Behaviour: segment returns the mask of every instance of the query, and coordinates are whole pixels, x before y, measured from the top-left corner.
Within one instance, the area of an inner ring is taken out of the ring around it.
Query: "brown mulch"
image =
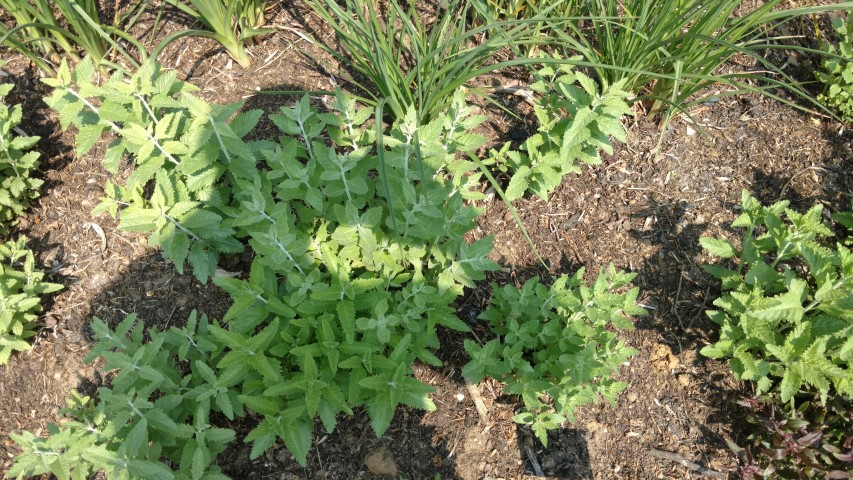
[[[575,424],[551,434],[547,449],[510,419],[519,406],[490,379],[469,388],[459,374],[466,360],[459,333],[442,332],[444,368],[416,365],[416,377],[436,387],[434,413],[400,408],[386,435],[375,439],[364,411],[340,419],[337,431],[328,434],[318,425],[307,468],[300,467],[280,444],[253,462],[241,440],[253,426],[251,418],[235,424],[239,440],[221,456],[220,463],[233,478],[328,479],[367,479],[391,473],[410,479],[588,478],[593,479],[698,478],[682,464],[651,454],[655,448],[719,472],[738,460],[726,446],[727,438],[737,443],[746,436],[742,410],[735,403],[744,392],[723,363],[704,358],[697,352],[716,337],[716,328],[702,313],[719,293],[717,284],[699,268],[710,259],[700,250],[698,238],[708,235],[736,236],[729,227],[743,188],[764,202],[787,199],[800,211],[820,201],[829,213],[849,208],[853,190],[853,134],[833,122],[751,94],[702,105],[691,111],[699,126],[676,119],[662,135],[658,124],[644,117],[627,121],[629,140],[597,167],[584,166],[582,174],[568,177],[547,202],[532,198],[514,204],[548,268],[541,266],[505,206],[498,200],[478,202],[485,210],[472,237],[494,236],[494,258],[504,267],[491,280],[519,284],[531,276],[571,273],[583,265],[590,276],[610,264],[636,273],[641,299],[651,315],[636,320],[637,329],[624,337],[640,353],[622,368],[622,378],[631,384],[615,406],[595,405],[580,410]],[[25,429],[44,434],[46,422],[59,422],[58,411],[71,388],[90,392],[96,377],[93,367],[82,362],[91,345],[87,324],[94,315],[114,323],[133,311],[150,326],[175,325],[195,309],[219,319],[228,307],[229,297],[213,285],[200,285],[189,275],[182,276],[138,235],[117,231],[112,218],[91,215],[108,177],[96,152],[75,159],[71,134],[59,132],[55,116],[38,99],[47,92],[21,58],[3,68],[17,87],[10,101],[24,103],[26,133],[39,134],[46,182],[40,199],[17,230],[27,236],[50,280],[66,286],[52,298],[42,317],[45,325],[31,352],[15,355],[9,365],[0,368],[0,472],[7,470],[17,450],[7,434]],[[258,95],[257,90],[330,89],[336,81],[327,72],[335,69],[323,54],[289,30],[281,29],[251,48],[253,67],[242,70],[206,39],[185,39],[169,48],[161,59],[199,87],[210,102],[246,101],[246,108],[261,108],[269,113],[295,100],[291,97]],[[303,31],[322,28],[299,6],[276,11],[272,25]],[[460,317],[473,320],[490,296],[487,282],[458,302]],[[525,126],[490,109],[486,128],[501,138],[511,138]],[[253,135],[271,135],[272,126],[262,123]],[[180,27],[166,22],[158,37]],[[476,410],[475,398],[485,407],[485,418]],[[232,258],[227,269],[246,263]],[[104,245],[95,225],[104,231]]]

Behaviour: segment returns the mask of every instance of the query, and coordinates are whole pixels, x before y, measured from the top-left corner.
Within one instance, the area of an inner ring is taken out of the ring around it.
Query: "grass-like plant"
[[[110,55],[114,52],[132,66],[138,66],[135,59],[120,44],[119,39],[130,43],[140,52],[144,52],[141,45],[124,31],[133,23],[145,7],[144,2],[136,1],[121,15],[116,15],[113,25],[105,25],[100,21],[96,0],[0,0],[0,6],[14,18],[16,25],[9,29],[0,24],[0,45],[5,45],[25,56],[43,71],[53,74],[63,57],[76,62],[83,56],[89,56],[97,65],[110,64]]]
[[[796,49],[809,53],[816,53],[806,48],[780,44],[779,38],[772,38],[773,29],[785,22],[808,14],[837,10],[851,10],[853,2],[779,10],[783,0],[770,0],[744,14],[737,14],[743,0],[718,0],[711,2],[699,0],[581,0],[577,14],[586,17],[581,21],[561,21],[552,23],[549,31],[569,52],[581,54],[607,84],[628,78],[627,90],[641,93],[640,100],[646,100],[651,113],[668,111],[668,117],[676,111],[682,111],[695,102],[697,93],[714,84],[725,84],[726,88],[712,94],[719,96],[755,91],[779,99],[773,89],[783,88],[807,100],[811,98],[798,82],[762,56],[770,48]],[[748,57],[763,71],[719,73],[720,67],[736,55]],[[531,13],[544,11],[530,3]]]
[[[374,105],[384,99],[392,117],[402,119],[409,106],[414,106],[421,121],[426,123],[449,105],[455,92],[475,77],[518,62],[490,62],[496,52],[509,45],[522,45],[530,41],[526,23],[487,25],[471,29],[467,26],[471,3],[458,0],[450,0],[446,8],[436,7],[436,20],[429,25],[421,20],[414,1],[405,7],[396,0],[389,0],[384,16],[372,2],[348,0],[339,3],[333,0],[308,0],[308,4],[336,33],[338,46],[326,43],[318,44],[347,68],[350,72],[342,72],[343,78],[357,89],[362,101]]]
[[[273,30],[260,28],[264,22],[264,11],[267,4],[266,0],[189,0],[189,4],[185,3],[180,0],[166,0],[167,3],[179,9],[207,27],[210,30],[192,30],[180,32],[180,36],[192,35],[210,38],[221,44],[227,51],[229,55],[243,67],[249,66],[251,62],[245,49],[245,43],[249,38],[269,33]]]

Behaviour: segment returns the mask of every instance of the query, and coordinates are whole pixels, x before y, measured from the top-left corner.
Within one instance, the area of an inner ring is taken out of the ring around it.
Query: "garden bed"
[[[217,461],[232,478],[381,478],[383,473],[410,479],[625,478],[694,478],[700,475],[676,460],[687,460],[718,473],[738,462],[726,440],[741,444],[747,433],[738,401],[746,392],[723,363],[700,356],[699,349],[717,338],[716,326],[702,313],[719,294],[718,282],[699,268],[710,259],[699,247],[699,236],[734,236],[729,226],[744,189],[765,203],[787,198],[798,211],[822,202],[831,213],[849,208],[853,190],[853,134],[829,119],[801,112],[760,96],[747,95],[700,105],[690,111],[699,126],[677,118],[662,135],[658,123],[642,116],[628,120],[628,140],[596,167],[584,166],[582,174],[568,176],[547,202],[531,197],[514,203],[535,247],[551,268],[540,265],[509,211],[494,195],[475,204],[485,210],[470,240],[494,235],[492,258],[503,267],[489,276],[493,282],[519,285],[531,277],[572,273],[585,265],[589,278],[610,264],[638,274],[634,282],[650,315],[636,320],[637,331],[625,335],[628,344],[640,352],[621,369],[621,378],[631,385],[614,407],[604,404],[581,408],[574,425],[551,433],[547,449],[511,420],[518,406],[491,380],[467,386],[460,372],[468,357],[461,345],[465,338],[489,338],[488,326],[475,320],[492,294],[487,280],[457,302],[458,316],[471,324],[475,334],[441,331],[443,369],[416,364],[415,377],[434,387],[435,413],[401,407],[383,437],[376,439],[364,411],[340,419],[335,433],[327,434],[318,421],[307,467],[301,468],[281,444],[252,461],[242,439],[259,421],[251,415],[225,424],[237,432],[237,441]],[[83,360],[91,346],[90,318],[95,315],[113,325],[134,311],[147,326],[162,329],[184,321],[193,309],[221,319],[231,302],[227,294],[212,284],[201,285],[189,274],[181,275],[138,235],[116,230],[116,222],[106,215],[91,215],[109,175],[102,167],[103,142],[87,155],[76,159],[71,134],[60,132],[55,115],[39,99],[48,92],[22,58],[9,57],[5,81],[17,84],[9,102],[24,104],[26,134],[39,135],[45,182],[40,200],[16,229],[27,236],[50,281],[66,285],[43,312],[44,326],[32,351],[19,354],[0,370],[0,472],[8,469],[17,450],[7,433],[25,430],[44,434],[46,422],[57,422],[69,390],[90,394],[105,380]],[[294,97],[258,95],[257,90],[334,89],[333,80],[310,59],[323,57],[289,30],[280,30],[250,49],[254,66],[243,70],[207,41],[186,39],[171,46],[160,59],[202,90],[199,95],[212,103],[240,101],[271,114],[295,101]],[[484,126],[496,138],[512,139],[532,128],[480,102],[489,119]],[[301,29],[304,11],[281,11],[272,24]],[[219,268],[242,276],[251,256],[226,257]],[[262,139],[273,127],[263,122],[253,134]],[[527,79],[506,77],[493,80],[521,85]],[[321,105],[326,99],[316,96],[311,101]]]

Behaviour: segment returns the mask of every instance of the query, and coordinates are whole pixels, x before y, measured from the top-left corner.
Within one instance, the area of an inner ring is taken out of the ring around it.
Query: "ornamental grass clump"
[[[99,17],[98,5],[95,0],[0,0],[0,7],[15,19],[15,25],[8,29],[0,22],[0,43],[25,56],[44,72],[53,75],[64,58],[77,63],[84,56],[89,57],[98,66],[106,65],[112,68],[120,68],[114,61],[113,54],[121,57],[129,66],[138,67],[137,60],[120,43],[125,42],[131,44],[140,55],[144,56],[144,50],[140,43],[126,32],[133,25],[145,8],[145,2],[135,1],[120,16],[117,11],[112,25],[103,24]]]
[[[625,0],[580,0],[575,13],[583,18],[578,21],[551,21],[549,32],[569,53],[582,55],[602,80],[610,84],[627,79],[626,90],[638,93],[651,113],[665,113],[667,120],[674,114],[696,103],[710,98],[754,91],[796,106],[776,94],[776,89],[784,89],[799,97],[815,102],[796,80],[764,57],[768,49],[786,49],[815,53],[806,48],[784,43],[784,38],[773,37],[772,32],[784,23],[809,14],[831,11],[849,11],[853,6],[853,2],[785,9],[782,0],[770,0],[743,14],[737,14],[743,0],[720,0],[709,2],[701,0]],[[737,55],[750,59],[761,72],[747,70],[724,74],[719,68]],[[705,88],[715,86],[715,90],[700,94]],[[530,2],[531,16],[538,8]]]
[[[387,103],[388,112],[394,119],[401,119],[410,107],[414,107],[419,121],[426,123],[433,119],[449,105],[455,92],[477,76],[496,71],[515,62],[492,62],[495,53],[508,46],[516,47],[531,41],[526,24],[490,25],[468,28],[468,18],[472,7],[468,1],[452,0],[443,5],[436,5],[435,20],[429,23],[422,20],[415,1],[403,6],[396,0],[390,0],[383,15],[373,2],[320,0],[308,0],[311,9],[335,31],[338,44],[318,43],[321,47],[345,67],[338,73],[358,91],[360,101],[373,105],[384,99]]]
[[[249,67],[251,61],[245,49],[245,45],[248,39],[273,32],[272,28],[261,28],[265,22],[265,10],[268,2],[264,0],[188,0],[188,3],[182,0],[164,0],[168,3],[204,25],[209,30],[188,30],[179,32],[168,40],[172,41],[183,36],[198,36],[212,39],[222,45],[234,60],[243,67]]]

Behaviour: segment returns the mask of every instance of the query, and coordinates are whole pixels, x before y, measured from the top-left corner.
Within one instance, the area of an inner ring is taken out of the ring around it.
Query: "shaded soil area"
[[[250,416],[230,426],[238,432],[238,441],[220,457],[220,464],[232,478],[325,479],[405,478],[412,479],[465,479],[579,478],[592,479],[698,478],[696,473],[654,452],[665,451],[721,473],[737,461],[725,441],[739,442],[745,437],[744,412],[735,402],[746,392],[722,363],[701,357],[698,350],[716,338],[716,328],[703,314],[720,292],[716,283],[699,268],[710,259],[700,250],[698,238],[709,235],[737,238],[730,226],[743,189],[765,202],[787,199],[800,211],[822,202],[827,214],[849,207],[853,192],[853,134],[832,122],[757,96],[743,96],[701,105],[691,112],[699,126],[677,119],[662,133],[657,123],[643,117],[627,120],[629,140],[597,167],[584,166],[582,174],[568,177],[547,201],[524,199],[514,205],[547,267],[541,265],[505,206],[493,197],[477,204],[485,210],[471,239],[494,236],[493,258],[503,266],[490,281],[520,284],[532,276],[571,273],[584,265],[590,278],[610,264],[634,272],[648,316],[636,320],[637,331],[625,334],[628,344],[640,353],[622,368],[622,378],[631,385],[615,405],[587,406],[577,413],[577,422],[551,434],[547,449],[511,420],[519,405],[490,380],[467,386],[460,372],[467,359],[462,346],[463,339],[488,338],[487,326],[475,323],[473,334],[441,332],[443,369],[416,365],[416,377],[436,388],[433,398],[438,410],[430,413],[401,408],[383,438],[375,439],[364,411],[340,419],[335,433],[326,433],[318,423],[307,469],[299,466],[281,444],[254,461],[242,439],[258,421]],[[44,325],[32,351],[13,356],[9,365],[0,368],[0,472],[7,470],[17,449],[7,435],[24,429],[44,434],[46,422],[59,422],[58,411],[71,388],[91,394],[101,378],[83,360],[92,345],[88,325],[93,315],[115,324],[131,312],[158,329],[183,322],[193,308],[220,319],[230,304],[228,296],[212,284],[200,285],[189,275],[181,275],[137,234],[118,231],[112,218],[90,214],[110,177],[101,166],[102,145],[85,157],[75,158],[71,134],[59,132],[55,116],[39,100],[47,92],[24,60],[10,56],[5,81],[17,84],[9,102],[24,104],[26,133],[40,135],[45,185],[41,197],[17,230],[27,236],[50,280],[66,286],[50,300],[42,318]],[[280,29],[250,48],[254,65],[243,71],[207,39],[184,39],[167,49],[161,60],[201,88],[201,95],[212,102],[246,101],[246,108],[263,108],[268,114],[294,101],[294,97],[261,95],[256,90],[332,89],[335,65],[293,31],[310,32],[325,39],[321,26],[298,6],[275,12],[270,24]],[[495,138],[511,139],[531,126],[484,107],[489,119],[485,127]],[[490,297],[490,284],[486,282],[458,301],[459,317],[473,322]],[[221,268],[240,272],[247,258],[226,258]],[[260,138],[277,133],[264,121],[252,135]],[[165,21],[158,38],[184,27]],[[523,84],[523,78],[497,80]]]

